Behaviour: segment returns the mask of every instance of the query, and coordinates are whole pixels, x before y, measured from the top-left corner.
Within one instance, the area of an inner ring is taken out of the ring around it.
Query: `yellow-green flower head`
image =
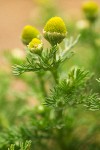
[[[34,27],[29,25],[28,25],[24,27],[21,35],[21,39],[24,44],[26,45],[30,44],[28,43],[31,42],[32,39],[38,37],[40,34],[38,30]]]
[[[39,54],[42,52],[43,48],[43,44],[41,40],[37,38],[33,38],[31,42],[29,43],[28,48],[30,51],[30,52],[34,53]]]
[[[87,18],[87,19],[91,20],[91,21],[96,19],[97,17],[99,8],[97,3],[96,2],[91,0],[90,2],[90,0],[88,1],[83,3],[82,8]]]
[[[66,36],[67,32],[65,24],[63,20],[59,17],[54,17],[50,19],[46,24],[44,28],[43,32],[45,39],[49,41],[51,45],[57,45],[57,43],[61,43],[62,41]]]

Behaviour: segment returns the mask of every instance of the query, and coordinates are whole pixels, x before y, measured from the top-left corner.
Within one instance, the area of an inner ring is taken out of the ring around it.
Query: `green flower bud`
[[[40,34],[38,30],[34,27],[29,25],[28,25],[24,27],[22,32],[21,39],[24,44],[27,45],[29,44],[29,41],[30,43],[32,39],[38,37]]]
[[[43,49],[43,43],[41,42],[42,41],[36,38],[33,38],[31,42],[29,43],[28,48],[31,53],[41,54],[41,53]]]
[[[65,24],[61,18],[59,17],[54,17],[50,19],[46,24],[43,31],[44,36],[46,40],[50,42],[50,44],[54,46],[55,45],[57,45],[57,43],[61,43],[62,41],[66,36],[67,32]]]
[[[83,11],[85,14],[87,19],[92,22],[95,21],[98,15],[98,4],[96,2],[92,1],[86,1],[88,2],[84,2],[82,6]]]

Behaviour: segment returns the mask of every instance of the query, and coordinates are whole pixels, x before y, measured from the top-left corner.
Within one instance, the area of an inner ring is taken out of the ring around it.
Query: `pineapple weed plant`
[[[86,71],[77,67],[72,67],[67,74],[62,71],[62,67],[64,63],[68,61],[74,53],[72,49],[77,42],[78,42],[79,36],[74,41],[72,37],[67,39],[67,30],[65,25],[63,21],[60,17],[52,17],[46,24],[43,30],[43,35],[46,40],[51,44],[50,48],[45,49],[42,40],[40,33],[35,27],[29,26],[25,26],[22,32],[22,36],[21,37],[22,41],[26,47],[26,54],[27,52],[26,61],[22,64],[13,66],[13,74],[18,75],[28,72],[34,72],[38,78],[40,88],[42,92],[42,96],[38,98],[39,102],[38,106],[34,106],[34,108],[28,110],[24,110],[22,118],[22,123],[17,126],[13,126],[5,131],[0,135],[0,149],[5,149],[14,150],[18,149],[23,150],[36,149],[34,150],[51,149],[64,150],[71,149],[78,150],[88,149],[92,150],[100,148],[100,144],[94,141],[88,140],[91,136],[91,131],[85,140],[81,139],[76,136],[71,136],[70,133],[73,132],[73,128],[77,128],[77,123],[75,126],[75,122],[79,122],[77,117],[76,120],[73,120],[73,115],[77,115],[76,109],[80,111],[85,109],[87,111],[95,111],[100,110],[100,99],[98,94],[93,92],[90,88],[90,79],[91,75]],[[85,14],[90,20],[94,21],[94,16],[91,20],[88,13]],[[91,129],[93,130],[98,129],[99,124],[95,127]]]
[[[73,53],[71,49],[78,42],[79,36],[74,40],[71,38],[67,39],[67,30],[65,25],[63,21],[60,17],[52,17],[46,24],[43,30],[43,36],[51,45],[49,49],[45,49],[42,41],[41,36],[38,30],[31,26],[25,26],[22,33],[22,40],[26,47],[27,56],[26,59],[26,63],[19,65],[15,65],[13,68],[13,72],[15,75],[19,75],[25,72],[36,72],[37,76],[41,79],[41,87],[43,94],[42,101],[43,105],[40,105],[39,110],[40,108],[40,114],[35,114],[36,112],[33,113],[34,117],[33,116],[32,121],[29,126],[27,125],[23,132],[27,131],[23,138],[27,139],[32,141],[32,147],[35,149],[55,149],[55,147],[58,149],[68,149],[66,139],[67,134],[66,132],[67,122],[67,118],[68,108],[76,108],[81,107],[90,110],[100,110],[100,101],[98,95],[94,93],[89,89],[87,88],[89,77],[89,73],[83,70],[76,67],[72,68],[64,79],[62,76],[63,72],[60,71],[63,63],[71,57]],[[46,84],[44,78],[43,78],[49,71],[53,78],[53,79],[47,82],[52,82],[52,85],[50,85],[50,91],[49,93],[45,85]],[[62,48],[60,43],[64,40]],[[35,142],[38,142],[37,146]],[[20,132],[20,136],[22,136]],[[20,139],[23,140],[25,139]]]
[[[89,27],[86,34],[89,34],[83,39],[87,39],[87,43],[88,41],[91,46],[91,48],[93,52],[93,58],[91,62],[91,67],[90,69],[94,71],[94,78],[99,78],[99,74],[100,66],[99,62],[100,58],[100,35],[98,33],[99,27],[96,32],[96,28],[99,18],[100,18],[99,15],[99,8],[98,4],[94,1],[90,1],[83,3],[82,9],[84,13],[86,19],[87,19],[89,26]],[[98,88],[97,83],[97,82],[94,81],[95,86],[93,88],[95,91],[100,93],[100,85]],[[90,35],[90,37],[87,36]]]
[[[95,78],[99,78],[99,74],[100,66],[99,62],[100,58],[100,36],[99,32],[100,28],[100,23],[99,10],[99,6],[95,1],[91,0],[89,1],[87,1],[83,3],[82,8],[83,16],[84,14],[84,19],[81,20],[77,22],[76,26],[78,30],[81,34],[80,43],[80,45],[84,45],[88,51],[88,53],[90,49],[90,55],[88,56],[92,55],[92,57],[91,57],[89,62],[90,64],[89,63],[89,68],[93,74],[92,79],[91,77],[92,83],[92,88],[95,92],[100,93],[100,87],[96,81]]]
[[[91,1],[84,2],[82,6],[82,10],[85,18],[82,22],[79,22],[83,24],[80,30],[81,32],[81,36],[82,34],[81,39],[82,39],[81,42],[83,42],[84,46],[87,42],[90,46],[91,44],[91,49],[93,53],[93,58],[90,65],[91,67],[90,69],[95,73],[95,77],[98,78],[99,78],[99,74],[100,66],[99,62],[100,52],[100,44],[99,44],[100,42],[99,27],[98,28],[99,24],[99,7],[97,3],[95,1],[91,0]]]

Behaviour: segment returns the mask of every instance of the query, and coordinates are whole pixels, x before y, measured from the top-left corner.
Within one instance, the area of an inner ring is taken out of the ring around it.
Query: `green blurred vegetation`
[[[48,94],[49,92],[49,86],[52,87],[53,85],[53,80],[49,73],[43,74],[29,73],[16,77],[12,74],[11,67],[8,66],[12,66],[15,64],[20,64],[25,61],[25,57],[21,49],[9,51],[8,50],[4,51],[3,56],[7,63],[8,71],[4,69],[0,70],[0,150],[7,150],[9,147],[9,150],[27,150],[31,149],[38,150],[51,150],[49,149],[66,150],[100,150],[100,111],[91,112],[82,109],[81,107],[77,108],[67,108],[66,113],[65,122],[65,126],[62,128],[53,129],[49,128],[55,124],[50,120],[49,115],[50,114],[52,119],[53,110],[52,112],[49,108],[41,106],[41,104],[44,97],[43,88],[40,83],[46,81],[46,86]],[[66,17],[65,20],[68,32],[68,37],[73,36],[75,37],[79,34],[81,34],[80,40],[74,49],[75,55],[68,61],[63,64],[60,71],[63,72],[62,77],[66,75],[72,66],[78,66],[90,71],[91,77],[89,81],[89,89],[91,88],[92,90],[100,95],[100,84],[95,80],[100,78],[100,17],[94,22],[96,23],[91,24],[82,16],[82,20],[71,20],[70,19],[68,23]],[[41,28],[47,20],[53,16],[59,15],[64,16],[59,11],[53,1],[45,0],[37,0],[40,10],[41,15],[36,21],[37,25]],[[30,141],[28,143],[27,140],[31,140],[31,147],[30,145]],[[16,88],[17,83],[18,84],[17,91]],[[17,50],[20,53],[16,53]],[[22,145],[19,143],[24,143]],[[23,88],[19,88],[22,86]]]

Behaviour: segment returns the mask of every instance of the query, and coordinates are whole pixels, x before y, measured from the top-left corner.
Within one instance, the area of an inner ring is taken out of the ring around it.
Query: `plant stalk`
[[[37,73],[38,80],[40,84],[41,90],[44,98],[48,97],[47,96],[47,94],[44,83],[43,78],[42,78],[40,73]]]

